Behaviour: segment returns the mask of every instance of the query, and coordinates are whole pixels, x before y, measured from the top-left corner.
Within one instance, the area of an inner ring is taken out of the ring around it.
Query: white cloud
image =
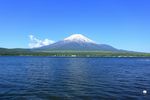
[[[47,39],[42,40],[38,39],[32,35],[29,35],[30,42],[29,45],[30,48],[36,48],[48,45],[54,43],[54,41]]]

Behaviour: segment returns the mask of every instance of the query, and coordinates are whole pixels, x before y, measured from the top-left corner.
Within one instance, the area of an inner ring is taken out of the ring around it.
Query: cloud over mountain
[[[53,43],[55,42],[52,40],[47,39],[47,38],[43,40],[41,40],[32,35],[29,35],[30,42],[29,45],[30,48],[36,48],[44,46],[49,45]]]

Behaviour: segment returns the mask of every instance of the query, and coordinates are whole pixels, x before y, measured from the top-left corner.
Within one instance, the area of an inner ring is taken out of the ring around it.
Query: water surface
[[[150,100],[150,58],[72,58],[50,57],[14,57],[9,56],[7,57],[0,57],[0,100],[74,100],[131,100]],[[146,89],[148,92],[146,95],[141,92]]]

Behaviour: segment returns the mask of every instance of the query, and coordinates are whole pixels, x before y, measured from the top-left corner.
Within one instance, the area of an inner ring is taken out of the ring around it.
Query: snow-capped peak
[[[70,36],[64,39],[64,40],[69,41],[82,42],[95,43],[94,41],[86,37],[81,34],[74,34]]]

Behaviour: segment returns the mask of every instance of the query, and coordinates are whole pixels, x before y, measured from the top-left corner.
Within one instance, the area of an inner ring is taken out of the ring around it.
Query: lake
[[[28,57],[7,56],[3,57],[0,57],[0,100],[150,100],[150,58],[79,58],[73,57],[75,58],[59,57]],[[143,90],[147,90],[147,94],[143,94]]]

